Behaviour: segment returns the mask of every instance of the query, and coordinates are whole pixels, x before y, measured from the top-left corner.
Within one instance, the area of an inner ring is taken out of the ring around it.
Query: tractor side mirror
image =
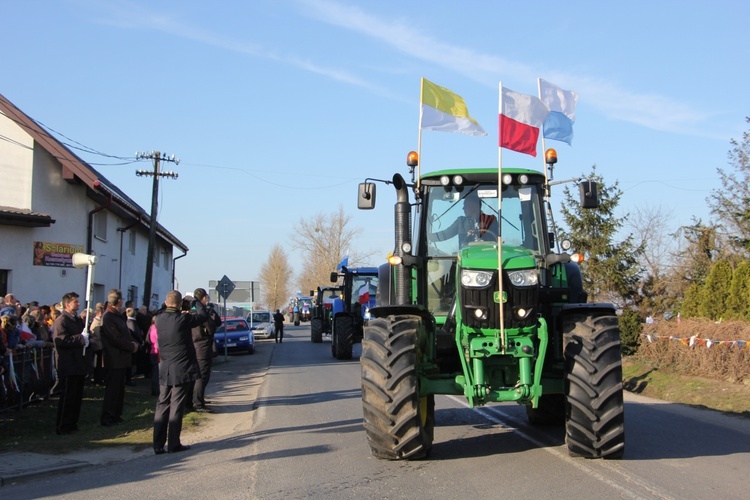
[[[374,183],[360,183],[358,187],[358,204],[357,202],[358,209],[367,210],[373,209],[375,207],[376,191],[376,187]]]
[[[599,207],[599,202],[597,190],[597,183],[593,181],[584,181],[579,184],[580,200],[581,207],[586,209]]]
[[[549,246],[550,248],[554,248],[555,246],[555,236],[554,232],[549,232],[548,235]]]
[[[332,283],[336,283],[338,280],[338,273],[336,272],[331,272],[330,276],[330,280]]]

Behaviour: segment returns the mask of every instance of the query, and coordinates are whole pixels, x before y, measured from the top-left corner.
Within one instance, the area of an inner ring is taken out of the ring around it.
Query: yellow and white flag
[[[476,136],[486,136],[487,134],[475,119],[470,116],[465,101],[458,95],[423,78],[422,79],[420,117],[420,130],[428,130],[459,133]]]

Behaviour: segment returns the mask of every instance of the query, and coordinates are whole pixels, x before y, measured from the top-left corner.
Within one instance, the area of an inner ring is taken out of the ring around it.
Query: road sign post
[[[226,326],[227,316],[226,299],[232,292],[235,288],[235,285],[225,274],[217,284],[216,290],[220,296],[224,301],[224,321],[223,319],[224,327],[224,357],[225,363],[227,360],[228,353],[227,342],[227,324]]]

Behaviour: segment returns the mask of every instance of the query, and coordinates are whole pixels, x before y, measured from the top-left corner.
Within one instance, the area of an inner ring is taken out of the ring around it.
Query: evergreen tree
[[[700,301],[697,314],[701,317],[708,318],[713,320],[726,319],[726,307],[729,295],[733,272],[731,264],[728,260],[722,259],[717,262],[711,269],[705,283],[700,292]]]
[[[747,320],[750,309],[750,271],[750,262],[746,261],[742,261],[737,266],[734,271],[726,305],[726,319]]]
[[[638,261],[642,248],[634,244],[632,234],[619,243],[614,241],[626,218],[615,217],[615,211],[623,194],[616,181],[610,188],[606,185],[594,166],[591,174],[587,178],[598,183],[598,190],[600,205],[597,209],[584,209],[569,187],[564,189],[564,200],[561,208],[564,222],[569,231],[565,236],[570,240],[575,250],[585,255],[585,260],[581,265],[584,284],[584,288],[589,294],[589,301],[610,301],[619,307],[633,303],[636,293],[641,271]]]
[[[680,312],[681,317],[688,318],[695,318],[699,317],[699,310],[702,288],[702,284],[694,283],[688,287],[684,294],[684,297]]]
[[[735,172],[717,168],[721,181],[721,188],[713,190],[708,200],[710,206],[719,226],[727,232],[722,235],[735,252],[741,252],[744,257],[750,256],[750,132],[746,131],[743,135],[741,142],[733,138],[730,142],[732,148],[728,154],[729,163]],[[745,119],[750,124],[750,116]]]

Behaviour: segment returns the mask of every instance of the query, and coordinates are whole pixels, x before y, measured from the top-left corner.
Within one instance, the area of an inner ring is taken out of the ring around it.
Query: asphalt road
[[[623,461],[588,460],[568,457],[561,428],[529,428],[522,408],[514,404],[501,404],[472,410],[465,407],[461,398],[437,397],[435,441],[430,459],[411,462],[385,462],[371,457],[362,425],[358,360],[336,361],[331,357],[330,342],[311,344],[308,324],[297,327],[286,327],[287,338],[283,344],[264,343],[260,348],[271,350],[268,369],[253,406],[249,401],[223,417],[228,434],[211,437],[184,454],[144,456],[137,459],[3,488],[0,497],[11,498],[227,498],[289,499],[410,498],[449,499],[462,498],[652,498],[701,499],[717,496],[724,498],[747,498],[747,472],[750,468],[750,420],[629,395],[626,401],[626,451]]]

